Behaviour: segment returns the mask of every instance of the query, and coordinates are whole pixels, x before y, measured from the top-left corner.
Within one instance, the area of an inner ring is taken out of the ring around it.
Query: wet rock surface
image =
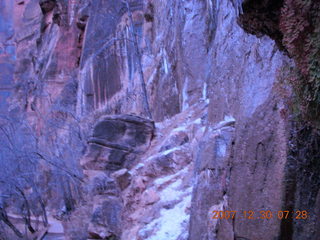
[[[232,240],[279,239],[316,240],[320,238],[319,214],[320,208],[318,147],[319,135],[315,129],[298,128],[288,105],[292,92],[289,85],[279,87],[285,80],[281,78],[284,68],[296,68],[295,64],[288,56],[279,24],[282,7],[290,1],[213,1],[167,1],[145,0],[111,1],[100,0],[88,1],[36,0],[15,1],[3,0],[0,4],[0,113],[9,111],[21,114],[33,132],[38,149],[45,149],[42,160],[60,160],[57,172],[67,174],[67,178],[56,178],[68,189],[66,179],[75,179],[81,183],[78,197],[74,202],[69,199],[76,191],[60,196],[68,200],[68,204],[54,203],[47,206],[52,226],[59,226],[58,230],[49,230],[47,239],[58,237],[62,239],[155,240]],[[277,213],[284,210],[309,212],[309,219],[278,219]],[[271,210],[274,215],[270,220],[243,218],[243,211],[261,212]],[[213,219],[214,211],[237,211],[236,217],[229,219]],[[46,185],[53,176],[46,167],[41,165],[41,171],[47,171],[42,183]],[[47,202],[55,202],[59,195],[53,191],[45,196]],[[143,106],[147,97],[152,117],[148,117]],[[145,80],[147,96],[144,96],[141,78]]]

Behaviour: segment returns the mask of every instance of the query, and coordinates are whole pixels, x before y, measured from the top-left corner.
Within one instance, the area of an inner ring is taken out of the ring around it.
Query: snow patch
[[[185,131],[188,129],[186,127],[188,126],[184,125],[182,126],[180,126],[174,129],[173,128],[173,132],[176,132]]]
[[[160,195],[161,201],[166,202],[176,200],[184,193],[182,191],[178,190],[178,187],[182,184],[182,180],[180,179],[178,179],[178,180],[168,186],[162,191],[161,191]]]
[[[218,157],[225,157],[227,150],[227,146],[225,142],[223,141],[218,141],[217,153]]]
[[[189,205],[191,201],[191,194],[186,197],[178,204],[174,208],[170,209],[162,209],[160,212],[161,215],[160,218],[156,219],[151,222],[144,228],[140,230],[140,234],[142,237],[145,233],[154,231],[156,228],[156,232],[151,236],[143,239],[150,240],[156,240],[165,239],[172,240],[177,239],[180,235],[185,235],[188,228],[189,220],[190,216],[186,213],[186,209]]]
[[[171,201],[178,200],[185,195],[191,194],[192,190],[192,187],[187,188],[182,190],[179,190],[179,186],[180,188],[182,184],[182,180],[180,179],[177,180],[169,185],[164,189],[160,192],[159,196],[160,196],[162,202],[169,202]]]
[[[159,193],[160,198],[162,202],[170,202],[176,200],[182,200],[172,208],[168,209],[163,208],[160,212],[160,217],[152,221],[139,231],[139,235],[145,240],[176,239],[183,236],[183,239],[187,239],[188,235],[187,231],[190,217],[186,210],[190,206],[191,200],[192,187],[180,190],[180,188],[183,182],[180,178],[174,182],[170,184],[164,189]],[[171,180],[181,174],[187,171],[187,167],[186,169],[181,170],[175,174],[155,180],[155,184],[160,185]]]
[[[201,124],[201,118],[199,118],[197,119],[191,123],[195,124]]]

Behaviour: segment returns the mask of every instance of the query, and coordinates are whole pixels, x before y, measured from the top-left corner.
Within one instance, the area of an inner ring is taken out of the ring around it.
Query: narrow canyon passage
[[[320,240],[320,235],[320,107],[320,2],[314,0],[36,0],[0,0],[0,240],[86,240],[90,239],[121,240]]]

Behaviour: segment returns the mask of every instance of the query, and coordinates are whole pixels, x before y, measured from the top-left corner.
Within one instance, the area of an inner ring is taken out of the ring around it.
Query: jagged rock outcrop
[[[89,187],[86,199],[89,203],[87,207],[92,209],[91,220],[88,228],[89,236],[94,239],[119,239],[123,230],[121,227],[122,223],[121,217],[126,213],[123,210],[123,201],[121,192],[129,185],[131,180],[129,171],[137,162],[137,158],[147,150],[153,137],[154,131],[154,124],[149,120],[134,116],[126,115],[116,115],[114,116],[104,116],[97,122],[93,128],[92,135],[88,141],[88,148],[87,152],[80,162],[85,174],[85,186]]]
[[[319,139],[316,92],[319,42],[316,10],[319,4],[315,1],[286,0],[282,1],[189,0],[185,1],[130,0],[126,1],[110,0],[70,1],[62,0],[35,0],[13,1],[5,0],[0,3],[0,111],[20,115],[33,133],[29,145],[35,144],[36,155],[42,162],[37,165],[43,184],[49,186],[44,195],[49,217],[47,237],[62,236],[66,239],[171,240],[234,240],[277,239],[316,240],[320,238]],[[237,211],[233,217],[215,218],[216,211]],[[36,191],[35,186],[27,186],[25,196],[30,199]],[[298,86],[307,86],[308,97],[304,99]],[[50,230],[58,222],[64,226],[58,233]],[[289,210],[289,219],[279,218],[279,212]],[[4,234],[14,240],[11,229],[4,226]],[[302,11],[290,22],[286,13],[292,16],[302,6]],[[271,219],[264,219],[262,211],[272,211]],[[146,112],[146,98],[152,114]],[[63,191],[57,191],[57,185],[62,186]],[[302,217],[302,211],[307,211],[307,217]],[[296,33],[294,23],[300,26]],[[309,115],[301,120],[302,114]]]

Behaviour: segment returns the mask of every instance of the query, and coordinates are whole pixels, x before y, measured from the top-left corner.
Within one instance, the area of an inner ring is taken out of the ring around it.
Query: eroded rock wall
[[[11,90],[13,86],[14,63],[15,57],[15,49],[13,41],[13,19],[12,15],[13,9],[13,2],[9,1],[1,1],[0,27],[0,31],[1,35],[0,40],[0,69],[1,75],[0,82],[0,112],[5,113],[9,105],[5,102],[10,95],[12,91]]]
[[[67,166],[78,170],[83,194],[67,218],[59,218],[65,228],[59,233],[67,239],[182,240],[275,239],[318,239],[319,188],[316,179],[307,180],[300,173],[297,179],[305,182],[293,198],[289,191],[296,187],[291,174],[295,169],[290,157],[295,154],[290,147],[292,122],[285,97],[291,94],[290,87],[286,86],[286,95],[282,94],[279,79],[283,66],[296,67],[281,44],[281,32],[277,27],[282,0],[275,7],[270,0],[260,5],[247,1],[243,9],[240,1],[187,0],[182,1],[131,0],[127,3],[115,0],[70,1],[62,0],[22,0],[13,2],[5,1],[0,21],[14,28],[15,54],[11,50],[11,33],[9,28],[0,28],[6,37],[0,40],[5,49],[0,52],[0,69],[4,68],[9,71],[1,74],[1,96],[7,93],[7,82],[13,78],[16,85],[14,95],[9,101],[11,108],[19,107],[34,130],[40,147],[47,149],[46,155],[63,159]],[[298,211],[308,210],[312,216],[307,220],[279,220],[276,213],[282,210]],[[212,219],[214,211],[238,211],[234,219]],[[152,120],[145,111],[141,71],[145,82]],[[256,218],[261,212],[271,210],[274,216],[269,220]],[[312,202],[302,188],[308,183],[312,185]],[[309,167],[315,179],[319,169],[315,159]],[[243,218],[243,211],[255,211],[255,219]],[[55,216],[58,204],[52,204],[49,211]],[[315,151],[317,141],[313,140],[310,150]],[[297,205],[291,202],[295,197],[299,200]],[[260,18],[255,14],[260,11],[264,13]],[[15,72],[11,69],[15,63]]]

